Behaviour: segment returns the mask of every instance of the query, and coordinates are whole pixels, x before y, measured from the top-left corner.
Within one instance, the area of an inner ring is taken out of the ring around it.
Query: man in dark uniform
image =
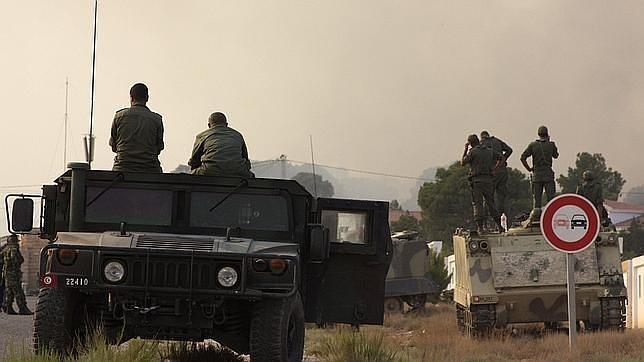
[[[542,206],[542,196],[545,189],[547,199],[546,203],[555,196],[555,183],[554,172],[552,168],[553,159],[557,159],[559,155],[558,150],[554,142],[550,140],[547,127],[541,125],[538,130],[539,139],[530,143],[521,156],[521,161],[526,170],[532,173],[533,199],[533,209],[540,209]],[[527,161],[527,157],[532,157],[532,168]]]
[[[493,197],[495,201],[495,205],[497,210],[500,215],[506,213],[506,202],[508,177],[507,160],[513,152],[512,148],[503,141],[493,136],[490,136],[487,131],[481,131],[481,144],[493,150],[494,152],[502,155],[502,161],[495,173],[493,177]]]
[[[203,175],[222,176],[250,178],[255,176],[250,170],[251,166],[246,145],[243,136],[238,132],[228,126],[226,117],[223,113],[215,112],[209,116],[208,123],[208,129],[198,134],[195,141],[190,159],[188,163],[190,165],[192,174]]]
[[[6,308],[7,314],[14,314],[29,315],[33,314],[27,306],[26,300],[22,286],[22,277],[21,266],[24,261],[19,249],[18,239],[16,235],[11,235],[7,240],[7,246],[3,253],[4,259],[4,270],[6,297]],[[19,309],[17,314],[13,308],[14,297]]]
[[[120,110],[116,113],[113,121],[109,143],[112,149],[116,154],[113,167],[113,171],[136,172],[161,173],[162,171],[158,157],[164,146],[163,135],[164,131],[161,115],[151,111],[146,105],[149,98],[147,86],[141,83],[136,83],[130,90],[131,107]]]
[[[483,210],[483,202],[485,201],[489,214],[493,219],[499,230],[502,230],[500,216],[495,207],[493,197],[493,176],[496,169],[500,166],[502,159],[501,154],[495,152],[491,149],[480,144],[478,137],[473,134],[468,137],[464,152],[461,161],[461,166],[470,165],[470,171],[469,178],[472,195],[472,201],[474,217],[479,233],[483,232],[485,217]]]
[[[610,226],[610,220],[607,212],[603,205],[604,200],[603,197],[603,191],[601,183],[597,181],[591,171],[587,170],[583,172],[583,182],[577,188],[576,193],[586,198],[594,205],[600,216],[601,222],[603,226]]]

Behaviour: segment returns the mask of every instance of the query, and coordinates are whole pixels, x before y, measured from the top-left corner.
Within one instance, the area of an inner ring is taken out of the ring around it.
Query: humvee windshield
[[[174,208],[182,209],[181,213],[187,213],[187,225],[192,228],[217,228],[238,227],[244,230],[283,232],[290,231],[289,199],[281,194],[241,193],[233,194],[211,211],[210,209],[228,194],[224,192],[210,192],[192,191],[186,199],[185,194],[175,196],[176,192],[171,190],[132,188],[110,188],[100,198],[94,199],[105,188],[89,186],[87,190],[87,200],[94,200],[86,209],[85,219],[87,223],[108,224],[118,224],[124,222],[130,225],[157,226],[173,226]],[[184,200],[176,202],[182,195]]]

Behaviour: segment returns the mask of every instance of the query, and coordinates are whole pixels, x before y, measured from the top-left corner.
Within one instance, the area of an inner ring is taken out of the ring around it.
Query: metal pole
[[[96,53],[97,24],[97,14],[98,0],[95,0],[94,17],[94,26],[93,43],[92,66],[91,89],[91,95],[90,116],[89,135],[90,143],[93,136],[93,126],[94,104],[95,75]],[[88,157],[87,161],[91,169],[92,158]],[[87,154],[92,154],[91,149]]]
[[[576,343],[576,333],[577,335],[576,327],[577,323],[576,320],[576,307],[575,284],[574,268],[575,264],[575,258],[573,253],[566,253],[567,277],[568,310],[569,328],[569,346],[571,351],[573,351],[575,347]]]
[[[67,135],[68,127],[68,78],[66,78],[65,89],[65,104],[64,125],[64,157],[64,168],[68,167],[67,166],[67,145],[68,133]]]

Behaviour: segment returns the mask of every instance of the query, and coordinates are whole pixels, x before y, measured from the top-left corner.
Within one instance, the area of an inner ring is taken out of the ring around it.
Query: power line
[[[336,166],[327,165],[316,163],[316,166],[345,171],[371,175],[388,177],[405,179],[432,182],[437,181],[434,179],[419,177],[415,177],[403,175],[399,175],[380,172],[363,170],[349,168]],[[306,165],[311,165],[311,162],[306,162],[294,160],[289,159],[288,161],[294,163]]]

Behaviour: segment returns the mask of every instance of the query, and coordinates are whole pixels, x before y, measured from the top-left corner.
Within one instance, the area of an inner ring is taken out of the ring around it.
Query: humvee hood
[[[261,241],[245,238],[237,238],[231,237],[229,242],[225,237],[214,236],[149,233],[127,233],[124,237],[118,232],[93,233],[75,232],[59,232],[56,244],[92,246],[115,248],[160,249],[173,250],[181,250],[203,252],[244,254],[248,253],[261,254],[276,254],[294,256],[298,254],[299,244],[268,241]]]

